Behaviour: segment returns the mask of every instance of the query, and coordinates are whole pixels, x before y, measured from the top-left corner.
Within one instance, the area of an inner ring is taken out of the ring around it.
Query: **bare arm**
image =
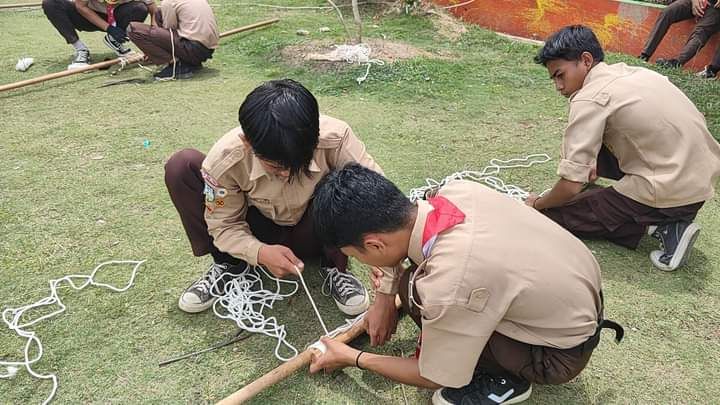
[[[526,199],[526,204],[531,206],[539,210],[561,206],[572,200],[575,196],[581,192],[584,183],[575,182],[564,179],[561,178],[547,194],[542,197],[532,194]]]
[[[441,386],[421,376],[419,370],[418,360],[414,358],[403,358],[363,352],[359,360],[360,367],[373,372],[400,383],[424,388],[435,389],[441,388]],[[360,351],[328,338],[323,338],[322,342],[326,345],[327,350],[324,354],[314,355],[310,369],[311,374],[324,369],[328,371],[355,365],[355,361]]]
[[[77,10],[80,14],[94,25],[103,31],[107,31],[109,24],[103,19],[94,11],[88,7],[87,1],[77,0],[74,2]]]

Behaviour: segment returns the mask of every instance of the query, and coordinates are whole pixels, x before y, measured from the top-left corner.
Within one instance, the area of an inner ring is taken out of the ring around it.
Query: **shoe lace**
[[[205,294],[209,294],[211,288],[216,285],[218,281],[221,277],[224,272],[226,272],[228,265],[224,264],[213,263],[205,274],[195,285],[195,289],[196,289]]]
[[[347,273],[342,273],[336,268],[329,268],[326,272],[321,291],[323,295],[330,296],[335,290],[342,298],[355,291],[354,281],[354,277]]]
[[[89,57],[89,50],[85,49],[80,49],[76,51],[76,60],[80,60],[87,61],[87,60]]]

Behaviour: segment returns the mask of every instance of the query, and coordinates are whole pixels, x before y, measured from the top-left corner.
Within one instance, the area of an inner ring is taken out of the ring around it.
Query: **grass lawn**
[[[318,39],[342,43],[342,29],[331,11],[273,9],[212,0],[222,31],[273,17],[282,21],[267,29],[227,37],[203,72],[191,81],[100,86],[111,80],[150,77],[143,69],[128,69],[112,77],[106,72],[89,73],[0,94],[0,307],[26,305],[47,295],[47,281],[68,274],[88,274],[97,263],[113,259],[147,259],[132,289],[122,294],[91,288],[78,292],[62,289],[68,312],[34,328],[45,345],[45,356],[34,368],[60,377],[57,403],[207,403],[221,399],[280,364],[273,355],[275,341],[259,334],[233,346],[160,369],[156,363],[165,358],[206,347],[230,335],[235,326],[208,313],[188,316],[176,307],[178,295],[209,266],[209,258],[194,258],[163,183],[163,162],[173,151],[191,146],[206,152],[223,133],[237,125],[237,110],[245,95],[262,81],[290,76],[314,91],[325,113],[347,120],[391,178],[404,190],[462,169],[481,169],[492,158],[509,158],[544,152],[554,157],[554,162],[502,174],[505,179],[529,189],[542,190],[553,184],[561,136],[567,117],[566,100],[555,92],[544,68],[531,62],[537,48],[508,40],[470,25],[460,39],[448,39],[433,25],[433,17],[384,14],[377,8],[363,9],[367,37],[408,43],[440,58],[424,57],[373,67],[367,81],[359,86],[354,79],[366,71],[358,66],[318,69],[284,63],[280,49]],[[603,242],[588,241],[602,266],[607,316],[625,325],[627,337],[618,347],[607,332],[586,370],[572,382],[561,386],[535,387],[530,403],[546,404],[629,403],[717,403],[720,395],[720,238],[720,201],[707,201],[697,220],[704,227],[688,266],[672,274],[654,270],[647,256],[654,245],[648,240],[635,252]],[[402,386],[353,368],[330,375],[311,376],[303,371],[258,396],[256,403],[428,403],[431,392]],[[8,83],[65,69],[72,52],[38,9],[32,10],[0,10],[0,83]],[[299,293],[272,312],[287,326],[290,341],[300,348],[315,340],[321,332],[305,294]],[[720,85],[678,71],[664,72],[695,101],[716,137],[720,132]],[[23,369],[13,380],[0,380],[0,403],[40,403],[51,389],[50,382],[33,380]],[[312,265],[306,275],[326,322],[336,326],[344,319],[329,298],[319,295],[320,279]],[[412,353],[417,330],[405,319],[392,342],[379,350],[386,353]],[[0,327],[0,359],[20,358],[24,341]],[[98,33],[83,33],[96,62],[111,56]],[[18,57],[33,56],[36,64],[25,74],[13,70]],[[120,283],[127,278],[129,268],[115,268],[102,278]],[[639,63],[634,58],[609,54],[610,62]],[[325,5],[322,1],[301,2],[292,0],[284,5]],[[355,272],[367,279],[365,269],[355,262]],[[296,36],[297,29],[309,30],[310,36]],[[332,28],[327,34],[318,31],[323,25]]]

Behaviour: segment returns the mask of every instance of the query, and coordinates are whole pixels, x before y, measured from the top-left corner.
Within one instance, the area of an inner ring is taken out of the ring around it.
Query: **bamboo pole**
[[[6,4],[0,5],[0,9],[10,9],[17,8],[34,7],[38,7],[42,6],[42,3],[21,3],[17,4]]]
[[[283,380],[301,368],[309,364],[311,360],[314,349],[311,348],[304,351],[291,360],[281,365],[227,397],[218,403],[218,405],[232,405],[241,404],[249,400],[265,389]],[[365,322],[359,321],[348,330],[335,338],[338,342],[348,343],[365,332]]]
[[[114,59],[89,65],[85,67],[54,73],[26,80],[0,86],[0,92],[6,91],[60,78],[76,74],[93,70],[107,68],[122,62],[123,58]],[[276,18],[241,27],[224,32],[219,35],[220,38],[225,37],[253,29],[273,24],[280,20]],[[143,54],[133,54],[124,59],[127,64],[133,64],[142,61],[144,56]]]

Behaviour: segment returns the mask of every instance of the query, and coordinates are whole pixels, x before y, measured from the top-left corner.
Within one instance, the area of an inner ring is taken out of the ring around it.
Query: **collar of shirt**
[[[250,181],[254,181],[264,176],[270,177],[270,175],[265,169],[261,161],[257,156],[253,154],[252,157],[252,166],[249,177]],[[316,173],[323,172],[313,157],[310,162],[309,166],[309,170]]]
[[[577,95],[582,92],[582,90],[588,86],[588,84],[598,77],[603,75],[607,71],[608,65],[604,62],[600,62],[593,66],[586,76],[583,83],[583,86],[569,97],[569,101],[572,102]]]
[[[418,212],[411,236],[408,252],[409,258],[416,263],[420,263],[428,257],[437,236],[441,233],[464,221],[466,215],[461,211],[450,201],[444,197],[438,196],[425,201],[421,200],[418,201]]]

